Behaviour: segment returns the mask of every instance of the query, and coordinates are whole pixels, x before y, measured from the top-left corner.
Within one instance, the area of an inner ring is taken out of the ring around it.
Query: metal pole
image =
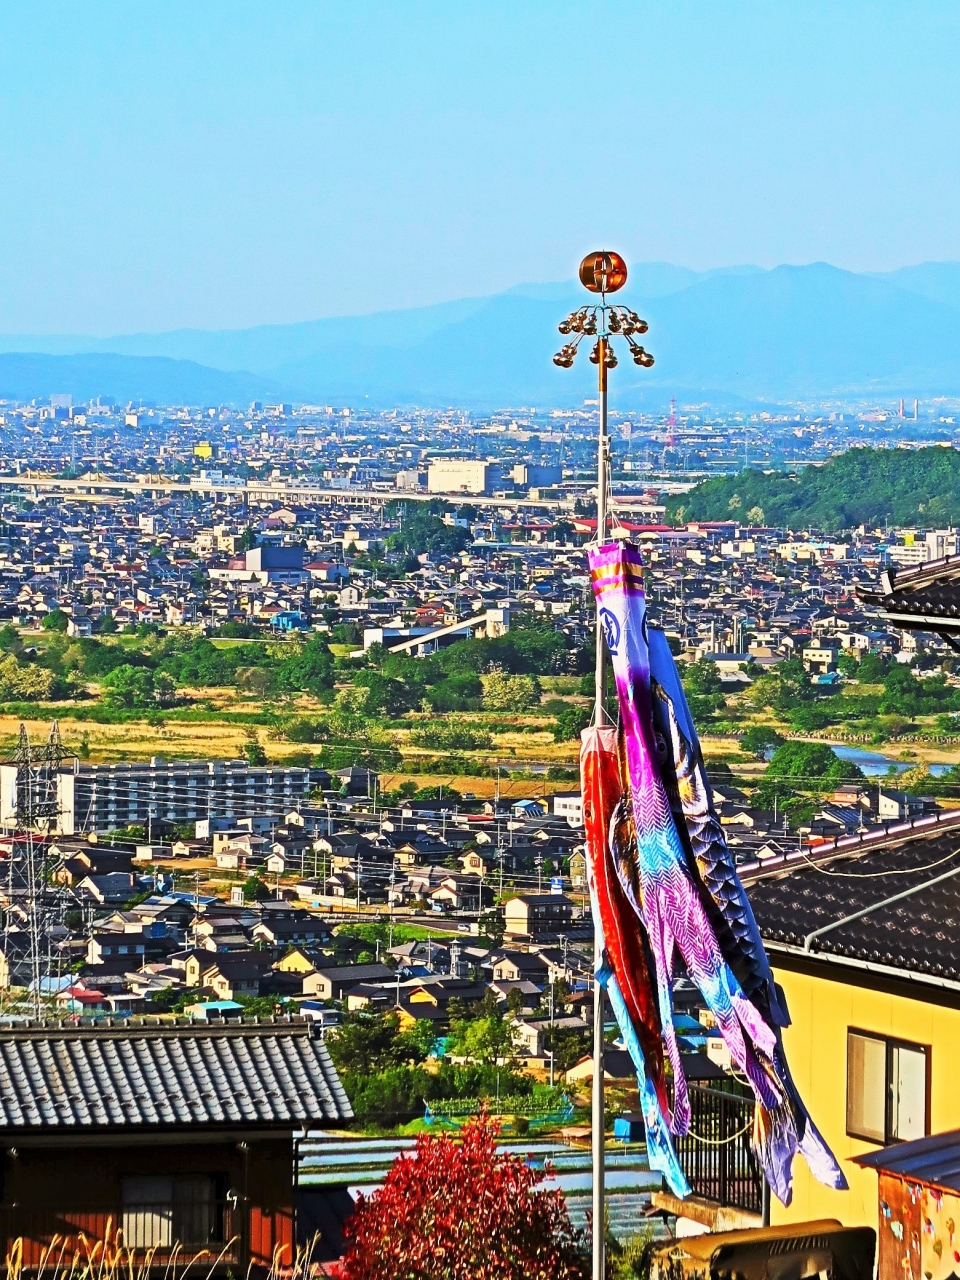
[[[607,375],[606,362],[607,338],[602,336],[599,340],[599,415],[597,485],[597,546],[603,546],[606,540],[607,510],[607,466],[608,462],[607,417]],[[598,611],[596,631],[595,710],[595,723],[602,724],[606,722],[605,696],[606,692],[606,673],[604,639]]]
[[[605,1134],[603,1037],[604,1029],[604,989],[598,980],[594,985],[592,1115],[592,1280],[604,1280],[605,1264]]]
[[[604,991],[599,979],[594,980],[592,1109],[592,1280],[605,1280],[605,1135],[604,1060]],[[606,540],[607,506],[607,376],[606,360],[607,339],[602,333],[599,340],[599,411],[597,509],[597,545],[602,546]],[[604,641],[598,608],[596,631],[595,723],[600,726],[606,722],[606,677]],[[603,958],[599,927],[595,921],[595,973],[599,971]]]

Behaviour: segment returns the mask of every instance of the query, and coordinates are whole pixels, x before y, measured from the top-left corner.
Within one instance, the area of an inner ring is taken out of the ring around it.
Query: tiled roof
[[[908,628],[952,631],[960,627],[960,556],[948,556],[916,567],[905,569],[887,569],[881,577],[879,587],[858,587],[858,595],[866,603],[878,605],[886,618]],[[925,619],[931,624],[927,629],[920,626]]]
[[[789,869],[783,864],[771,874],[748,877],[747,890],[764,940],[802,949],[808,936],[830,924],[838,926],[811,939],[807,949],[813,954],[828,954],[905,971],[914,975],[960,982],[960,832],[956,830],[916,832],[871,846],[859,846],[811,866],[808,861],[794,861]],[[837,923],[868,908],[865,914],[842,924]],[[901,894],[897,901],[880,905]]]
[[[9,1131],[82,1130],[123,1127],[163,1128],[190,1125],[318,1125],[350,1119],[352,1110],[322,1041],[313,1037],[307,1023],[275,1023],[257,1025],[80,1027],[38,1025],[0,1031],[0,1126]]]

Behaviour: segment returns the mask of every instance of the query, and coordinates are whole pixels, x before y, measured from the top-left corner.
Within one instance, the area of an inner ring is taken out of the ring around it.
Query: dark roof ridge
[[[835,860],[854,857],[861,853],[888,851],[960,826],[960,809],[942,810],[935,814],[901,821],[882,827],[869,828],[865,832],[852,835],[839,836],[802,850],[791,850],[775,857],[742,864],[738,867],[738,874],[745,883],[756,883],[812,863],[818,866],[823,866]]]
[[[290,1019],[282,1018],[277,1020],[262,1019],[211,1023],[190,1019],[169,1022],[159,1021],[105,1020],[94,1022],[44,1021],[0,1026],[0,1041],[75,1038],[143,1039],[166,1038],[242,1038],[259,1035],[310,1037],[312,1022],[303,1018]]]

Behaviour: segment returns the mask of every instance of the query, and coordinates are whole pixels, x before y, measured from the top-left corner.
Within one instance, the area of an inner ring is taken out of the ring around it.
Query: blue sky
[[[0,7],[0,332],[114,333],[185,326],[234,327],[414,305],[492,292],[522,281],[569,278],[582,252],[605,243],[633,260],[665,260],[695,267],[825,260],[854,269],[884,269],[928,259],[960,259],[960,4],[752,0],[609,0],[323,2],[319,0],[164,0],[163,4],[18,2]]]

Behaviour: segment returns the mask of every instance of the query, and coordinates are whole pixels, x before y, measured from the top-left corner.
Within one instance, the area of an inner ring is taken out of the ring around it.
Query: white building
[[[317,789],[330,784],[330,775],[323,769],[279,766],[252,767],[245,761],[166,761],[156,757],[149,762],[114,764],[87,764],[77,761],[57,775],[57,800],[59,811],[55,834],[66,835],[107,831],[137,824],[148,828],[153,821],[185,822],[217,816],[235,820],[262,815],[273,815],[278,820]],[[16,828],[16,765],[0,763],[0,827]]]
[[[583,826],[583,806],[582,793],[578,792],[559,792],[554,794],[552,798],[552,809],[554,816],[565,819],[570,826],[578,828]]]
[[[488,494],[500,480],[500,467],[485,460],[457,459],[438,459],[430,463],[427,475],[427,492],[442,494]]]

